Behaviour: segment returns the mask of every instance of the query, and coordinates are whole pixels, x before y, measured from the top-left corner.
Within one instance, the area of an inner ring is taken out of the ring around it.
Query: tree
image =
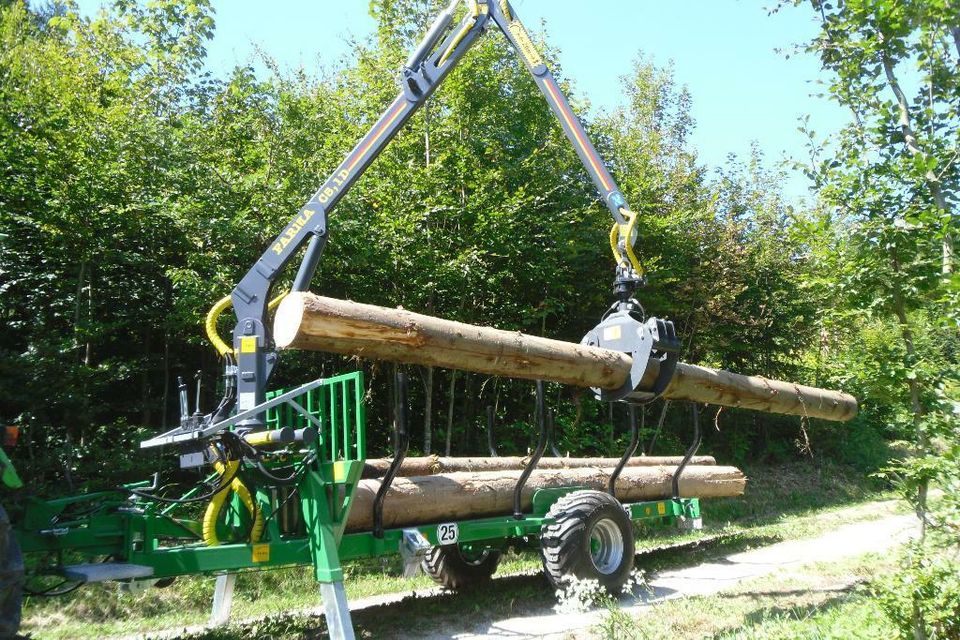
[[[899,430],[913,442],[915,455],[894,469],[925,527],[932,521],[926,495],[930,481],[948,484],[960,474],[951,452],[957,449],[956,417],[947,398],[956,378],[956,309],[950,301],[957,284],[952,261],[960,145],[960,50],[956,27],[960,14],[952,2],[868,0],[829,2],[813,0],[811,6],[821,20],[820,33],[806,48],[818,56],[829,77],[828,95],[851,111],[851,120],[826,151],[815,141],[808,171],[824,207],[816,224],[820,241],[836,250],[820,256],[835,301],[835,318],[844,318],[828,330],[848,335],[851,319],[863,327],[896,327],[900,345],[882,365],[892,386],[886,395],[903,410],[892,412],[909,418]],[[911,633],[915,638],[927,637],[931,610],[921,598],[912,598]],[[918,87],[912,98],[905,86]]]

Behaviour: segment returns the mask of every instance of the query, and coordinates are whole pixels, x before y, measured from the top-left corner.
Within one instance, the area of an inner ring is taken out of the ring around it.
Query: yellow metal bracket
[[[639,215],[627,209],[620,210],[626,220],[626,224],[614,223],[610,232],[610,246],[614,259],[618,265],[628,263],[638,275],[642,277],[644,273],[643,268],[633,249],[634,235]]]

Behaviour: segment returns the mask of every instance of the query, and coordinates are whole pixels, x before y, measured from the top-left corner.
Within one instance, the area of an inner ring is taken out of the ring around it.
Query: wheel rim
[[[602,519],[595,523],[590,534],[590,552],[593,565],[601,573],[606,575],[614,573],[620,567],[624,554],[624,545],[622,533],[616,523],[609,519]]]
[[[472,546],[463,546],[459,547],[459,552],[462,560],[467,564],[473,566],[477,566],[483,564],[489,556],[490,552],[490,548],[482,548],[478,549]]]

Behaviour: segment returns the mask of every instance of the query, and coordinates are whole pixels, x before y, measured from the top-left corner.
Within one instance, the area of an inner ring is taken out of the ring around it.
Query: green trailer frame
[[[370,531],[346,532],[346,524],[367,454],[363,376],[359,371],[305,384],[304,392],[266,410],[268,428],[321,425],[319,437],[305,449],[289,452],[296,473],[302,523],[296,532],[285,526],[278,515],[283,505],[273,486],[247,467],[241,471],[245,483],[254,489],[256,505],[265,515],[262,538],[256,542],[236,542],[210,546],[203,541],[201,520],[183,514],[184,505],[163,503],[133,494],[148,488],[149,482],[132,483],[117,490],[52,500],[28,499],[22,518],[14,526],[23,553],[43,556],[48,562],[34,565],[35,572],[71,579],[88,574],[90,580],[158,580],[186,575],[234,574],[241,571],[312,565],[321,589],[331,631],[338,637],[335,627],[340,624],[343,637],[350,637],[349,615],[342,586],[344,560],[401,554],[411,563],[418,563],[424,545],[436,546],[452,540],[458,544],[502,549],[510,545],[529,545],[537,540],[543,527],[554,522],[547,514],[559,498],[585,487],[574,486],[535,490],[529,513],[420,525],[382,530],[382,537]],[[699,522],[700,508],[698,499],[665,499],[624,504],[632,521],[674,521],[681,518]],[[234,495],[234,508],[229,511],[226,521],[244,531],[250,517]],[[67,564],[79,556],[89,559],[111,557],[111,562],[100,565],[105,571],[89,573],[90,564]],[[232,581],[218,584],[220,608],[230,601],[219,588],[232,589]],[[214,618],[224,619],[227,615],[215,605]],[[268,401],[285,393],[271,392]]]

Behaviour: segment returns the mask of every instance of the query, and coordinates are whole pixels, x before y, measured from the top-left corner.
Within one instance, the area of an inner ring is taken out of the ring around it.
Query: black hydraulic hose
[[[118,488],[118,491],[129,493],[145,499],[173,504],[188,504],[202,502],[210,499],[229,488],[232,482],[239,474],[239,465],[228,479],[221,478],[219,486],[206,494],[195,496],[188,498],[168,498],[133,489]],[[239,444],[236,442],[224,442],[229,448],[233,449],[235,453],[239,453]],[[233,436],[238,442],[240,438],[231,432],[226,431],[221,434],[221,438]],[[221,461],[227,457],[220,454]]]
[[[280,477],[275,475],[263,465],[262,460],[258,458],[255,461],[255,465],[260,473],[266,477],[270,481],[278,485],[287,485],[296,484],[309,466],[314,461],[315,457],[313,454],[308,454],[303,460],[299,467],[295,467],[288,477]]]
[[[150,500],[174,504],[188,504],[206,501],[212,498],[221,492],[229,488],[232,482],[239,475],[239,467],[229,478],[225,480],[215,489],[205,494],[188,498],[168,498],[151,494],[133,489],[126,489],[127,492],[142,498]]]
[[[535,421],[538,427],[539,435],[537,448],[522,472],[514,489],[514,518],[520,520],[525,518],[522,508],[522,491],[529,477],[539,462],[546,448],[548,437],[545,414],[544,395],[544,384],[542,380],[537,380],[536,388]]]
[[[224,393],[217,407],[209,416],[209,420],[210,424],[214,424],[227,418],[235,403],[236,399],[236,392],[235,377],[228,375],[224,376],[225,382]],[[235,362],[231,354],[227,353],[224,356],[227,368],[235,367]]]

